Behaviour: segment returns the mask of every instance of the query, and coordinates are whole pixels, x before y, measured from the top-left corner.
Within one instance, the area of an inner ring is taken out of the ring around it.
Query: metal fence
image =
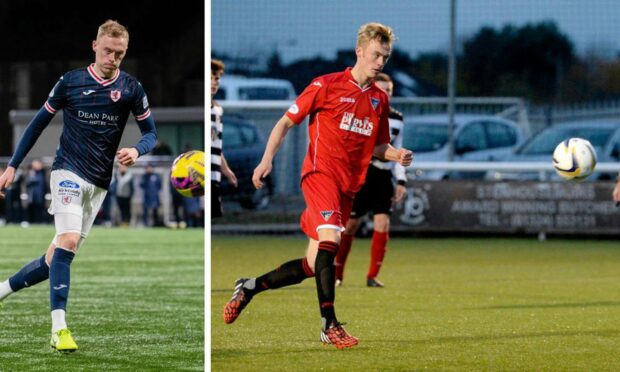
[[[620,121],[620,100],[603,100],[605,101],[587,102],[583,102],[569,105],[549,106],[530,106],[528,109],[529,119],[534,133],[547,126],[580,120],[587,121],[607,120]]]
[[[279,196],[293,196],[300,193],[299,180],[302,162],[307,150],[308,141],[307,120],[301,125],[290,130],[283,144],[274,161],[275,194]],[[524,129],[525,133],[530,133],[530,127],[525,103],[522,99],[511,97],[461,97],[456,100],[455,112],[461,114],[480,114],[495,115],[515,121]],[[289,101],[221,101],[225,115],[232,115],[241,117],[255,123],[261,133],[267,138],[275,124],[282,116],[293,102]],[[407,117],[436,113],[445,113],[448,101],[446,97],[417,97],[413,98],[394,98],[391,103]],[[226,146],[224,142],[224,153]]]

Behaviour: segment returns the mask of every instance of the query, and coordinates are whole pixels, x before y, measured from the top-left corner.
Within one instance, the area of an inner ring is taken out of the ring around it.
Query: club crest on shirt
[[[378,105],[380,101],[379,99],[371,97],[371,103],[374,110],[376,110]]]
[[[333,211],[329,210],[331,211],[322,211],[320,212],[324,220],[327,222],[332,215],[333,215]]]
[[[62,204],[67,205],[71,203],[72,197],[70,196],[63,196],[62,200]]]
[[[111,97],[112,101],[117,102],[121,97],[121,91],[117,90],[111,90],[110,95],[110,99]]]

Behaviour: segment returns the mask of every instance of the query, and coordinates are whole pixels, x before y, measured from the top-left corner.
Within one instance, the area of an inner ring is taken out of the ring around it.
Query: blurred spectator
[[[116,183],[116,179],[113,174],[112,180],[105,197],[99,210],[95,220],[95,224],[102,225],[108,228],[112,226],[112,211],[113,201],[115,197]]]
[[[153,150],[151,151],[151,155],[160,156],[170,156],[172,155],[172,151],[168,144],[164,141],[162,140],[158,140]]]
[[[183,210],[184,217],[186,217],[186,212],[184,208],[184,197],[178,192],[170,182],[170,189],[172,205],[172,209],[175,219],[176,227],[182,227],[181,224],[184,221],[181,217],[181,210]]]
[[[202,202],[201,197],[183,197],[183,203],[185,214],[185,219],[187,227],[204,227],[204,210],[202,207]]]
[[[131,202],[134,192],[133,175],[129,172],[127,166],[120,165],[116,177],[116,184],[115,193],[117,204],[119,208],[121,216],[121,226],[128,227],[131,220]]]
[[[154,172],[154,167],[150,164],[148,164],[145,169],[145,174],[142,175],[140,186],[143,191],[143,218],[144,226],[161,226],[158,215],[158,210],[160,203],[159,193],[162,187],[161,176]],[[152,213],[152,224],[149,224],[149,218]]]
[[[6,204],[3,200],[3,202],[0,202],[0,226],[2,226],[6,221]],[[4,170],[1,166],[0,168],[0,173],[1,175],[4,171]]]
[[[42,162],[38,160],[34,160],[31,164],[26,181],[26,187],[28,198],[28,204],[27,208],[28,212],[28,221],[31,223],[42,223],[46,221],[45,214],[46,177]]]
[[[24,212],[21,200],[21,193],[22,185],[24,180],[24,176],[21,168],[17,168],[15,173],[15,177],[13,182],[10,187],[6,191],[5,195],[6,201],[6,205],[7,223],[21,223],[24,219]]]

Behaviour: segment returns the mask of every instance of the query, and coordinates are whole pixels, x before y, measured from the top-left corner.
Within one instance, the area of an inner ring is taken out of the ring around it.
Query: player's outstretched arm
[[[15,151],[9,163],[7,168],[0,178],[0,197],[4,197],[2,190],[7,189],[12,183],[14,179],[15,171],[19,166],[30,150],[34,145],[43,131],[52,119],[54,115],[42,107],[28,125],[19,141]]]
[[[284,115],[275,125],[269,137],[263,157],[261,161],[255,169],[253,174],[252,181],[255,187],[259,189],[263,187],[263,179],[269,175],[272,169],[272,162],[284,139],[289,129],[295,125],[295,124],[288,116]]]
[[[394,161],[406,167],[406,166],[410,165],[413,159],[413,155],[412,151],[403,148],[399,149],[395,148],[389,144],[382,144],[376,146],[373,152],[373,155],[378,158],[388,161]]]
[[[0,177],[0,198],[4,198],[5,194],[4,195],[3,190],[7,189],[10,187],[14,180],[15,174],[15,170],[16,169],[9,165]]]

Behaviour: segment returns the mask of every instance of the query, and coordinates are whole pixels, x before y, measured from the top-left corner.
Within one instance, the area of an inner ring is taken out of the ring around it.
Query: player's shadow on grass
[[[286,291],[293,290],[291,291],[306,290],[312,290],[314,289],[312,287],[290,287],[288,288],[279,288],[276,290],[281,291]],[[234,289],[235,288],[228,288],[224,289],[211,289],[211,293],[232,293]],[[317,290],[315,289],[313,290],[315,291]]]
[[[609,337],[616,337],[620,336],[620,330],[591,330],[589,331],[559,331],[520,333],[482,335],[445,336],[422,339],[366,339],[363,343],[370,344],[377,344],[381,345],[390,344],[415,344],[419,345],[430,344],[437,344],[455,342],[473,342],[499,340],[524,339],[533,338],[560,337],[588,336]]]
[[[383,339],[363,338],[360,345],[350,350],[366,350],[370,348],[383,347],[386,345],[399,345],[404,347],[408,347],[412,345],[427,345],[457,342],[471,342],[535,338],[556,337],[592,336],[605,337],[616,337],[620,336],[620,330],[591,330],[587,331],[558,331],[502,334],[482,335],[473,335],[453,336],[435,337],[423,339]],[[325,352],[325,347],[336,352],[336,349],[329,346],[319,348],[301,349],[297,350],[257,351],[250,352],[245,350],[222,348],[212,348],[211,353],[212,361],[220,361],[235,357],[251,355],[271,355],[280,354]],[[315,338],[306,340],[309,345],[317,345]]]
[[[620,301],[597,301],[593,302],[562,303],[540,304],[526,304],[504,305],[482,306],[480,307],[468,308],[465,310],[476,310],[487,309],[491,310],[500,309],[516,309],[557,308],[571,308],[594,307],[599,307],[620,306]]]

